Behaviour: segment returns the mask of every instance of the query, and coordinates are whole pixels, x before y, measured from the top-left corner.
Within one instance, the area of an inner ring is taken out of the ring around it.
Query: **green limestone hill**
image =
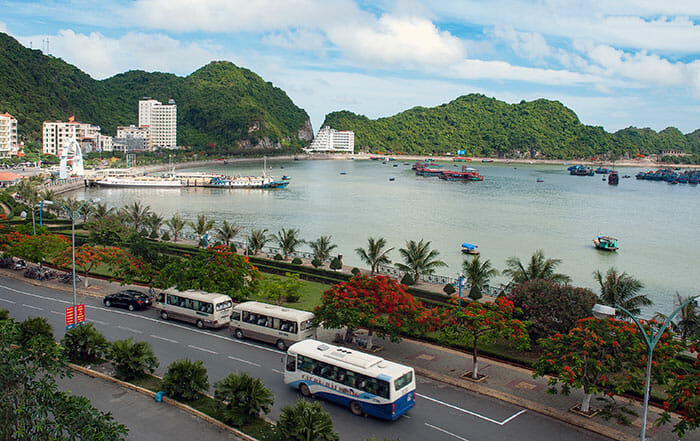
[[[338,130],[351,130],[355,132],[355,148],[370,151],[387,151],[419,154],[455,152],[461,149],[465,150],[467,155],[510,157],[578,158],[604,155],[621,157],[627,154],[655,154],[664,149],[681,150],[690,153],[700,153],[700,137],[696,134],[683,135],[678,129],[668,128],[658,133],[650,129],[627,128],[611,135],[602,128],[582,124],[575,113],[559,102],[541,99],[530,102],[523,101],[517,104],[510,104],[478,94],[470,94],[433,108],[416,107],[390,117],[373,120],[347,111],[334,112],[327,115],[323,124]]]
[[[77,120],[101,126],[103,134],[114,135],[117,126],[138,124],[138,99],[148,96],[164,103],[173,98],[178,106],[178,144],[200,146],[212,143],[224,146],[262,144],[270,147],[279,143],[292,144],[310,140],[312,136],[309,118],[306,112],[295,105],[284,91],[265,81],[252,71],[224,61],[213,62],[183,78],[172,74],[132,71],[99,81],[60,59],[43,55],[41,51],[28,49],[6,34],[0,33],[0,113],[7,111],[18,119],[20,137],[40,143],[42,122],[46,120],[65,120],[73,114]]]

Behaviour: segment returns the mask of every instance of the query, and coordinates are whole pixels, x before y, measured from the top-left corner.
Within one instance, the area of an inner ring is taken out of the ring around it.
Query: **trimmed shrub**
[[[232,373],[214,385],[214,396],[217,403],[217,408],[221,415],[224,422],[236,426],[242,426],[253,422],[263,412],[267,414],[274,403],[274,397],[271,391],[265,387],[261,380],[251,377],[248,373],[238,374]]]
[[[331,262],[329,267],[333,270],[338,270],[342,269],[342,265],[339,258],[338,257],[334,257]]]
[[[54,339],[52,328],[47,319],[40,317],[28,317],[27,319],[20,323],[18,327],[19,333],[17,338],[20,345],[25,345],[35,338]]]
[[[300,257],[295,257],[292,261],[291,263],[297,265],[301,265],[302,263],[302,259],[298,258]]]
[[[90,362],[102,357],[109,348],[109,343],[102,333],[95,329],[92,323],[88,323],[73,328],[69,330],[61,341],[61,343],[68,358],[72,361],[77,361]]]
[[[455,293],[456,291],[456,290],[453,284],[447,283],[443,288],[443,292],[448,295],[451,295]]]
[[[408,286],[414,285],[416,283],[415,282],[410,274],[406,273],[402,278],[401,280],[401,284]]]
[[[8,320],[9,318],[9,311],[2,309],[0,309],[0,321]]]
[[[109,353],[115,367],[115,374],[119,379],[127,380],[142,376],[148,371],[152,373],[159,364],[153,353],[151,345],[146,342],[139,342],[133,343],[132,338],[122,340],[118,340],[112,343]]]
[[[472,288],[469,290],[468,297],[473,300],[477,301],[483,297],[482,293],[480,289]]]
[[[322,266],[322,262],[320,259],[316,258],[314,258],[311,262],[312,266],[316,267],[314,268],[320,268],[318,267]]]
[[[280,261],[284,259],[284,257],[279,253],[277,253],[276,255],[275,253],[274,260],[278,260]]]
[[[166,229],[161,236],[161,240],[166,241],[170,241],[171,239],[170,235]]]
[[[159,235],[157,231],[153,230],[149,235],[149,238],[155,240],[159,238]]]
[[[282,440],[289,441],[304,441],[308,440],[327,441],[335,441],[339,440],[338,434],[333,431],[333,426],[330,414],[326,413],[318,402],[309,402],[302,400],[298,400],[294,406],[286,406],[282,408],[280,417],[277,426],[277,430]]]
[[[198,397],[199,393],[206,391],[209,387],[207,371],[202,361],[192,361],[188,359],[174,361],[170,364],[166,373],[161,382],[161,387],[167,396],[178,399],[182,399],[190,401]]]
[[[359,268],[355,267],[353,267],[351,271],[351,273],[355,276],[359,275],[361,272]]]

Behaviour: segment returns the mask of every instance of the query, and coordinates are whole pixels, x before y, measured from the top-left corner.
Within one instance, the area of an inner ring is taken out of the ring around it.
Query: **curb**
[[[246,441],[258,441],[258,440],[203,413],[187,405],[173,399],[167,397],[163,397],[163,402],[179,408],[209,423],[214,425],[220,429],[231,433]],[[89,376],[112,382],[129,389],[150,397],[155,398],[156,393],[152,391],[115,378],[81,366],[70,363],[68,363],[69,368]]]

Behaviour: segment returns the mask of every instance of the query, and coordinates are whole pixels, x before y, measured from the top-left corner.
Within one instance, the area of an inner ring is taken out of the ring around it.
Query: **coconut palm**
[[[99,203],[94,204],[92,212],[93,219],[100,220],[114,213],[114,208],[109,206],[105,203],[97,202]]]
[[[337,248],[337,244],[331,244],[331,236],[322,236],[314,241],[308,243],[311,248],[315,259],[317,259],[321,262],[327,261],[330,256],[330,252],[334,249]]]
[[[248,373],[238,374],[232,374],[214,384],[214,396],[217,403],[217,407],[221,413],[225,422],[239,427],[252,422],[258,418],[261,412],[269,413],[274,402],[274,397],[271,391],[265,387],[260,379],[251,377]]]
[[[430,247],[431,242],[422,239],[418,242],[411,240],[406,242],[406,248],[398,249],[405,263],[397,263],[396,266],[400,270],[411,274],[415,283],[417,283],[421,274],[433,274],[436,268],[447,266],[445,262],[437,259],[440,253],[436,250],[431,250]]]
[[[284,258],[287,259],[289,255],[295,252],[297,246],[305,242],[303,240],[298,238],[299,230],[297,229],[287,229],[282,228],[277,234],[273,236],[277,242],[282,251]]]
[[[54,190],[49,190],[47,189],[40,192],[39,197],[39,201],[46,201],[53,202],[57,200],[57,196]],[[48,212],[54,211],[57,212],[60,207],[57,207],[53,204],[47,204],[42,206],[42,209]]]
[[[151,212],[146,218],[145,223],[150,230],[150,234],[151,238],[155,238],[159,237],[161,228],[164,223],[164,218],[155,212]]]
[[[281,414],[277,425],[277,429],[280,435],[280,439],[288,441],[335,441],[339,440],[338,434],[334,432],[331,418],[329,414],[325,412],[318,402],[309,402],[302,400],[298,400],[294,406],[286,406],[282,408]]]
[[[375,238],[370,237],[368,240],[368,244],[366,249],[360,248],[356,248],[355,251],[363,262],[369,265],[371,270],[370,276],[373,276],[377,269],[378,265],[392,263],[388,255],[394,248],[385,249],[386,245],[386,241],[383,237]]]
[[[673,331],[680,335],[681,339],[685,342],[692,337],[700,337],[700,311],[696,300],[688,303],[684,306],[676,317],[675,321],[671,322],[670,326]],[[653,319],[663,323],[669,318],[664,314],[658,312],[654,315]],[[689,297],[682,298],[679,293],[676,293],[676,298],[678,305],[680,305],[689,300]]]
[[[36,181],[29,179],[22,179],[15,187],[16,192],[21,199],[26,202],[31,210],[32,218],[32,223],[35,230],[35,207],[40,200]]]
[[[489,280],[493,277],[499,274],[499,271],[492,267],[490,260],[480,261],[480,256],[476,255],[471,261],[467,260],[463,261],[463,269],[467,283],[471,286],[468,297],[474,300],[479,300],[482,296],[482,292],[485,285],[488,285]]]
[[[611,267],[604,276],[601,272],[597,270],[593,273],[595,280],[599,283],[601,291],[599,296],[602,303],[611,306],[619,306],[625,309],[634,315],[639,314],[642,306],[652,305],[652,301],[645,295],[637,293],[644,287],[642,282],[624,272],[619,274],[615,268]],[[622,318],[627,318],[623,311],[619,311],[618,316]]]
[[[197,235],[200,243],[203,239],[214,226],[214,221],[209,219],[204,215],[198,215],[197,222],[190,222],[189,224]]]
[[[241,228],[233,223],[229,224],[225,219],[221,227],[217,228],[216,233],[216,237],[225,243],[226,247],[229,247],[231,240],[240,232]]]
[[[557,283],[565,283],[571,280],[568,275],[555,272],[556,267],[561,263],[561,259],[545,259],[543,250],[537,250],[531,257],[526,268],[518,257],[511,257],[506,260],[507,269],[503,270],[503,274],[511,278],[511,283],[515,285],[529,280],[542,279]]]
[[[67,198],[58,200],[59,206],[61,206],[63,211],[70,217],[76,220],[82,215],[83,211],[88,204],[83,201],[73,198]]]
[[[132,203],[132,204],[124,206],[121,210],[121,214],[125,220],[129,224],[138,231],[140,231],[142,226],[144,225],[148,216],[150,212],[150,206],[141,204],[138,200]]]
[[[173,242],[177,242],[179,236],[182,231],[186,225],[186,221],[178,214],[175,214],[168,220],[165,223],[171,231],[173,235]]]
[[[260,229],[256,230],[252,230],[250,234],[247,239],[248,243],[248,247],[250,251],[253,255],[257,254],[263,249],[267,242],[271,240],[270,236],[267,235],[268,231],[267,229]]]

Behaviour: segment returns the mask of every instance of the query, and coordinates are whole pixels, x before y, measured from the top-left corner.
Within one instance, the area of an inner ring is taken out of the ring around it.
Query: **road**
[[[400,439],[404,441],[479,441],[604,440],[605,438],[553,419],[491,398],[418,376],[416,407],[394,423],[370,418],[355,417],[346,408],[322,401],[323,406],[333,419],[334,427],[343,441],[355,441],[373,437],[380,439]],[[79,297],[78,301],[86,305],[86,318],[111,341],[131,337],[151,344],[160,363],[157,373],[162,376],[170,362],[185,358],[204,361],[212,385],[232,372],[247,372],[261,379],[274,394],[275,404],[269,416],[278,419],[281,407],[292,404],[301,397],[297,391],[285,385],[282,378],[283,354],[274,347],[248,340],[241,341],[234,338],[228,329],[214,330],[201,330],[190,324],[161,320],[154,310],[130,312],[126,310],[104,307],[100,299],[89,297]],[[9,310],[11,317],[21,321],[30,316],[44,316],[52,324],[57,340],[65,334],[64,310],[73,303],[71,294],[0,276],[0,308]]]

